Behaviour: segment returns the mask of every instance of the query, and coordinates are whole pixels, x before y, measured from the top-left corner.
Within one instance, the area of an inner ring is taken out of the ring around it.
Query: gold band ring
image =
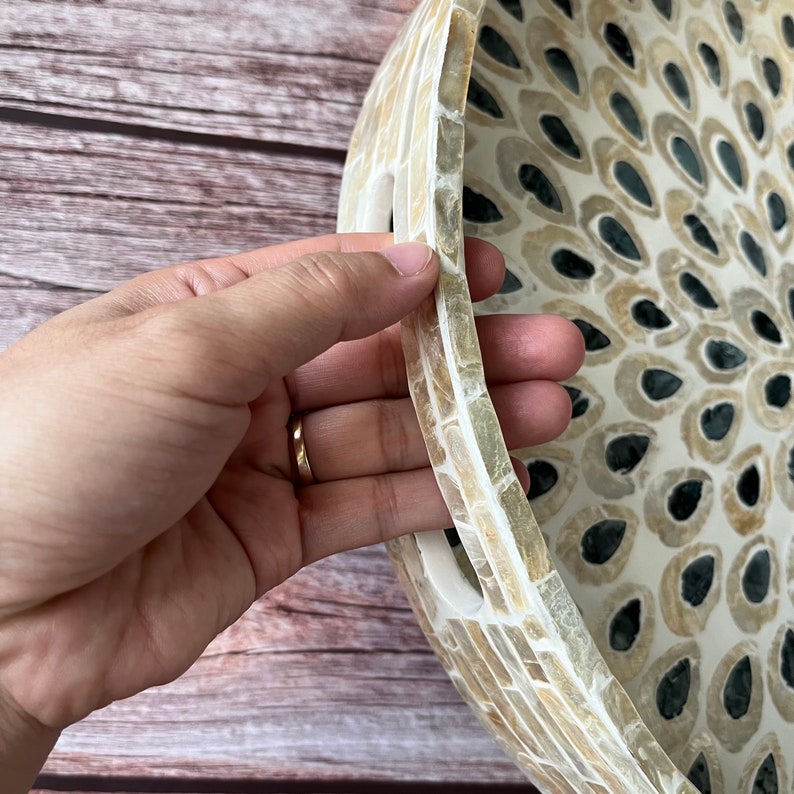
[[[303,430],[303,418],[302,414],[293,414],[290,420],[289,429],[291,440],[294,464],[298,482],[302,486],[308,486],[316,483],[309,461],[305,441]]]

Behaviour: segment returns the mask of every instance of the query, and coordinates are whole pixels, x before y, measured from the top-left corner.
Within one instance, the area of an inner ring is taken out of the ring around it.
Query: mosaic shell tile
[[[794,271],[791,252],[794,233],[794,11],[787,0],[423,0],[386,58],[363,105],[345,172],[339,218],[342,231],[385,230],[392,214],[396,239],[426,241],[438,250],[443,270],[435,296],[403,323],[403,338],[412,396],[439,484],[455,521],[455,530],[401,538],[389,549],[421,625],[443,665],[486,728],[541,790],[555,792],[708,792],[782,794],[794,785]],[[562,438],[542,447],[518,451],[534,482],[527,500],[515,479],[483,379],[461,244],[464,232],[492,240],[507,256],[508,278],[485,312],[555,312],[574,320],[584,337],[588,354],[582,371],[567,384],[573,420]]]

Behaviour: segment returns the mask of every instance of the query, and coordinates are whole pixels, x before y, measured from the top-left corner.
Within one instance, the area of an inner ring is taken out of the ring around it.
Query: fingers
[[[381,399],[336,406],[307,413],[303,418],[303,432],[314,477],[322,482],[424,468],[430,464],[411,400],[407,398],[389,400]],[[559,435],[568,424],[571,414],[571,403],[567,393],[559,385],[546,381],[531,381],[498,386],[490,391],[508,449],[517,449],[545,443]]]
[[[102,320],[126,318],[149,322],[154,314],[158,321],[150,324],[148,348],[159,352],[164,359],[181,358],[190,350],[194,361],[202,359],[203,368],[196,367],[196,376],[208,384],[206,365],[216,361],[215,380],[222,378],[224,370],[242,376],[243,371],[261,373],[263,377],[247,377],[244,390],[249,397],[269,376],[286,374],[284,368],[299,365],[341,340],[362,337],[398,320],[411,311],[430,290],[437,272],[438,260],[431,256],[427,272],[395,282],[395,275],[371,249],[391,240],[391,235],[349,234],[304,240],[219,259],[198,261],[149,273],[54,320],[63,324],[78,316]],[[475,302],[494,293],[504,278],[504,258],[490,243],[467,237],[465,249],[470,290]],[[223,402],[241,398],[238,386],[226,384],[221,392],[195,395]],[[350,373],[350,361],[343,362],[337,357],[346,378]],[[396,341],[388,352],[398,354],[395,332],[390,332]],[[194,391],[189,383],[178,385],[189,393]],[[314,380],[314,388],[323,386],[322,378]],[[272,356],[275,347],[287,355]],[[262,368],[265,359],[276,366]],[[376,268],[365,263],[380,260]]]
[[[583,363],[585,353],[584,340],[580,330],[571,321],[556,315],[509,315],[483,318],[478,324],[479,341],[484,354],[485,375],[489,383],[505,383],[535,378],[561,381],[573,376]]]
[[[193,297],[208,295],[233,286],[255,275],[291,262],[301,257],[323,252],[344,253],[379,250],[391,244],[392,234],[347,234],[343,235],[329,235],[290,242],[222,257],[192,261],[154,270],[124,284],[102,297],[85,304],[103,318],[125,316],[139,312],[157,305],[171,303]]]
[[[325,252],[346,254],[377,251],[392,245],[392,234],[357,233],[353,234],[338,234],[296,241],[220,259],[208,260],[178,267],[187,268],[197,265],[210,276],[210,281],[205,283],[208,292],[213,283],[225,284],[234,272],[249,277],[273,268],[282,266],[302,257]],[[476,238],[464,238],[464,255],[466,260],[468,285],[474,301],[480,301],[495,293],[503,283],[505,268],[504,258],[498,249],[490,243]]]
[[[299,491],[303,555],[302,564],[307,564],[340,551],[375,544],[409,532],[421,532],[450,526],[451,518],[442,498],[431,469],[425,469],[318,484]]]
[[[227,404],[250,403],[267,385],[341,341],[365,337],[396,323],[432,292],[438,276],[438,259],[430,248],[415,242],[387,248],[380,253],[312,253],[279,267],[261,272],[224,290],[167,307],[157,307],[133,318],[161,351],[162,367],[167,369],[166,385],[205,402]],[[193,363],[176,373],[172,362],[176,359]]]
[[[352,341],[336,347],[293,373],[287,378],[295,411],[307,411],[340,403],[408,395],[408,388],[398,328],[391,328],[374,338]],[[555,315],[504,315],[480,317],[475,321],[482,351],[486,379],[492,384],[507,383],[534,379],[558,381],[571,377],[581,366],[584,356],[584,341],[580,331],[572,322]]]
[[[503,284],[505,273],[505,261],[501,252],[494,245],[478,238],[468,237],[464,241],[464,253],[466,264],[466,277],[472,301],[479,302],[495,294]]]
[[[302,564],[306,565],[324,557],[343,551],[386,541],[407,533],[440,530],[452,526],[452,519],[440,493],[431,469],[425,469],[318,484],[299,491],[303,556]],[[517,461],[513,462],[525,493],[530,486],[526,469]]]

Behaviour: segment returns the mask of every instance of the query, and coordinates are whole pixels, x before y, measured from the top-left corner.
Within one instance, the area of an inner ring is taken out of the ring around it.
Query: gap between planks
[[[273,156],[302,157],[344,163],[346,156],[346,149],[316,146],[245,137],[138,124],[19,109],[0,106],[0,122],[58,130],[107,134],[146,140],[156,140],[179,144],[189,144],[208,147],[265,153]]]
[[[109,794],[119,792],[127,794],[421,794],[501,794],[540,794],[531,784],[468,784],[421,781],[406,783],[373,780],[329,781],[228,780],[166,779],[66,777],[47,775],[42,775],[36,782],[30,794],[52,794],[56,792],[69,792],[73,794]]]

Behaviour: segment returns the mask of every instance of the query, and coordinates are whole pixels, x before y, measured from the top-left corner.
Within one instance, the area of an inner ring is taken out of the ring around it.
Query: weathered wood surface
[[[231,4],[222,0],[132,0],[118,1],[3,0],[0,10],[0,68],[3,102],[7,107],[148,126],[343,150],[375,66],[416,0],[265,0]]]
[[[106,290],[138,274],[170,263],[254,248],[288,239],[334,231],[342,158],[321,158],[295,154],[280,154],[127,136],[123,134],[52,129],[38,124],[0,123],[0,273],[6,276],[92,290]]]
[[[416,0],[329,0],[307,3],[273,0],[233,4],[213,0],[2,0],[0,14],[0,349],[54,314],[153,267],[333,231],[344,150],[364,92],[382,54]],[[52,791],[385,791],[425,790],[433,782],[440,791],[513,790],[521,777],[482,730],[445,677],[415,623],[381,548],[344,554],[313,566],[267,596],[210,646],[196,665],[178,681],[108,708],[67,731],[46,766],[41,785]]]

